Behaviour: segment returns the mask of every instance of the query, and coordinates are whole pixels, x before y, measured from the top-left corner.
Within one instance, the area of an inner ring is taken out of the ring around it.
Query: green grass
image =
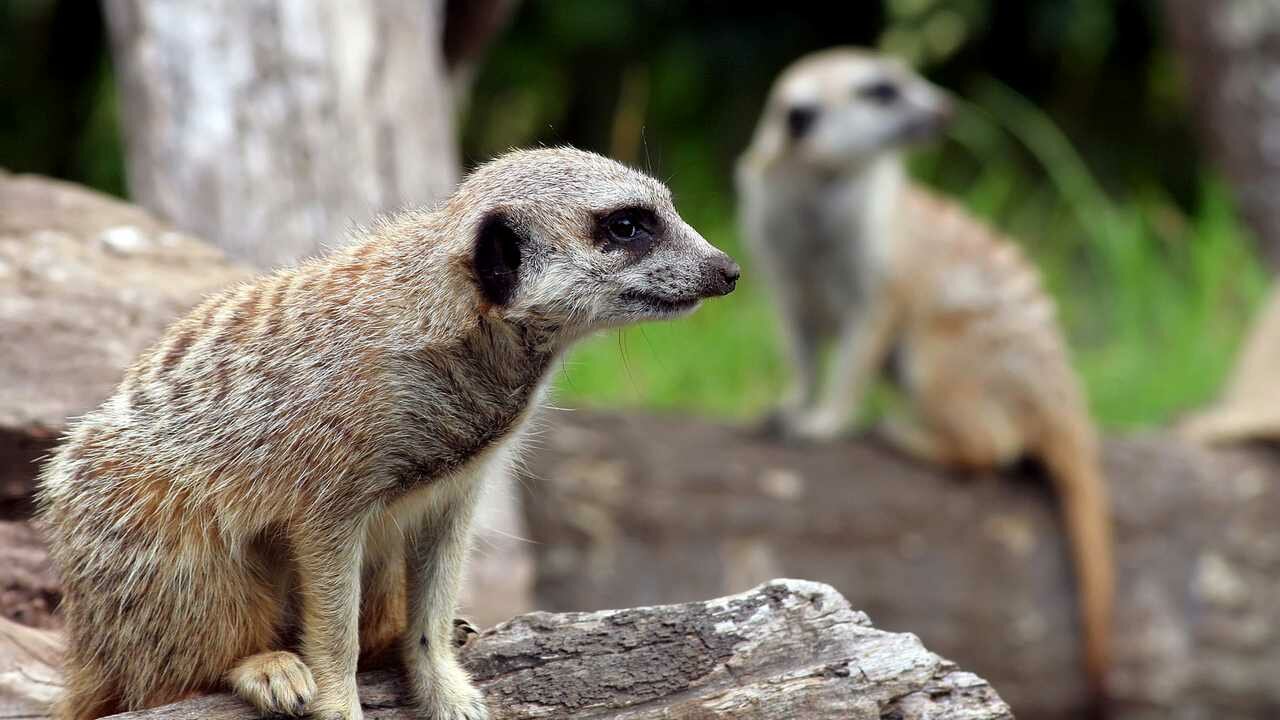
[[[1014,236],[1038,263],[1053,294],[1097,418],[1109,428],[1162,424],[1212,398],[1229,368],[1242,335],[1267,286],[1267,276],[1219,181],[1206,178],[1195,211],[1188,216],[1154,184],[1107,193],[1063,134],[1040,111],[1000,85],[980,84],[946,144],[916,159],[915,175],[950,192],[977,214]],[[785,379],[767,294],[740,249],[725,192],[693,174],[699,188],[682,188],[675,178],[676,194],[703,198],[689,218],[711,241],[742,260],[745,275],[734,295],[707,303],[690,319],[629,329],[588,341],[568,358],[558,384],[559,402],[574,405],[640,407],[693,412],[731,419],[751,418],[771,405]]]

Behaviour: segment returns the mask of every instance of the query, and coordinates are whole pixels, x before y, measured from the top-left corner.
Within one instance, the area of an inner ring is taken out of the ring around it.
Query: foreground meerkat
[[[571,343],[595,330],[690,313],[703,298],[729,293],[740,273],[735,263],[682,221],[662,183],[597,155],[568,148],[510,153],[479,168],[435,211],[409,211],[384,220],[339,252],[226,291],[195,308],[138,360],[110,400],[75,424],[41,476],[42,515],[66,591],[63,607],[69,636],[65,693],[57,717],[77,720],[166,703],[225,683],[262,713],[349,720],[362,718],[356,687],[357,663],[397,654],[420,712],[432,720],[479,720],[489,714],[455,655],[453,613],[473,511],[485,472],[508,461],[543,391],[553,362]]]
[[[1094,689],[1101,693],[1105,671],[1114,579],[1108,502],[1094,429],[1056,322],[1054,307],[1033,268],[1014,245],[954,205],[907,183],[901,149],[938,133],[948,120],[951,105],[945,94],[895,60],[853,49],[833,49],[801,59],[781,75],[738,171],[742,230],[776,295],[795,381],[772,423],[786,435],[821,440],[835,437],[847,426],[869,386],[890,358],[909,410],[886,422],[885,435],[905,452],[937,464],[979,469],[1003,466],[1029,454],[1045,462],[1060,495],[1080,590],[1086,671]],[[828,341],[835,345],[829,385],[819,394],[820,352]]]

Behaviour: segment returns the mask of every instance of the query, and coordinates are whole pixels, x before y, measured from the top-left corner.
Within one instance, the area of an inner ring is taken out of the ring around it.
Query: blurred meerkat
[[[263,713],[358,720],[357,662],[398,655],[419,710],[432,720],[480,720],[488,710],[454,654],[454,608],[473,510],[485,471],[510,459],[558,354],[593,330],[690,313],[703,298],[730,293],[740,272],[734,262],[682,221],[662,183],[599,156],[568,148],[510,153],[476,170],[437,211],[409,211],[383,220],[344,250],[225,292],[201,304],[139,358],[112,397],[75,425],[42,474],[41,501],[53,555],[65,581],[69,650],[59,719],[84,719],[161,704],[226,683]]]
[[[949,119],[952,104],[944,93],[897,61],[861,50],[842,48],[816,53],[797,61],[778,78],[752,143],[739,162],[740,221],[744,235],[775,293],[795,379],[772,423],[786,435],[819,440],[836,437],[850,422],[865,392],[890,358],[908,409],[885,422],[886,437],[907,453],[941,465],[974,468],[1000,467],[1029,454],[1045,462],[1061,500],[1079,588],[1085,666],[1091,686],[1101,694],[1107,659],[1114,579],[1109,505],[1094,428],[1056,322],[1054,306],[1018,247],[953,205],[907,182],[901,155],[904,147],[937,134]],[[835,345],[828,387],[819,389],[820,353],[827,342]]]

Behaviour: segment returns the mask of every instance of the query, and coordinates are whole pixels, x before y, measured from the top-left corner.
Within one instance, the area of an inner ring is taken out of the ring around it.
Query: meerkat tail
[[[1061,504],[1063,520],[1068,538],[1078,590],[1080,619],[1083,633],[1084,667],[1089,685],[1096,699],[1105,698],[1115,579],[1110,503],[1096,441],[1087,427],[1062,428],[1041,451]]]

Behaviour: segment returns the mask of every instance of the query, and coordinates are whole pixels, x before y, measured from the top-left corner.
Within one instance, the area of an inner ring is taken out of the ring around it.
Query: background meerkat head
[[[515,151],[481,166],[465,180],[450,207],[466,214],[473,229],[472,273],[483,300],[507,318],[558,327],[572,335],[643,320],[671,317],[691,312],[702,299],[731,292],[740,273],[736,263],[687,224],[675,210],[669,190],[661,182],[600,155],[568,148]]]
[[[889,151],[932,138],[944,129],[952,114],[952,104],[947,94],[893,58],[853,48],[834,48],[809,55],[793,63],[776,81],[752,146],[771,160],[791,159],[801,163],[819,165],[832,170],[856,166]]]

